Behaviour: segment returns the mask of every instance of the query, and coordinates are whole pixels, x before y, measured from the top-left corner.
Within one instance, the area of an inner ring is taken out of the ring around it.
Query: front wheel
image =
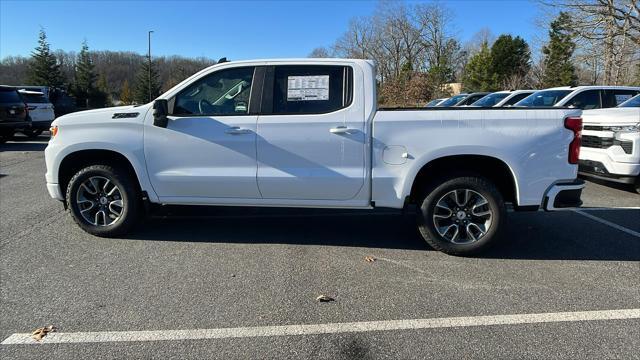
[[[493,183],[481,176],[461,176],[445,180],[427,190],[423,196],[418,213],[418,222],[421,235],[428,244],[435,249],[453,255],[470,255],[486,249],[498,239],[506,219],[506,210],[502,196]]]
[[[66,197],[67,205],[75,222],[85,231],[96,236],[107,237],[113,237],[125,234],[136,224],[140,216],[141,209],[140,202],[140,193],[134,180],[126,171],[107,165],[92,165],[82,169],[73,176],[67,187]]]

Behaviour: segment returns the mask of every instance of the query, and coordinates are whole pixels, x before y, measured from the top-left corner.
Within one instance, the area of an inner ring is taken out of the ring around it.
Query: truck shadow
[[[180,214],[172,213],[170,217],[154,217],[145,222],[128,238],[135,240],[170,241],[207,243],[320,245],[424,251],[433,251],[419,236],[413,214],[396,213],[386,210],[368,212],[337,210],[333,211],[305,209],[223,208],[212,208],[205,210],[196,208]],[[502,242],[476,257],[488,259],[564,260],[640,261],[640,241],[632,235],[614,229],[572,212],[547,213],[534,212],[530,213],[510,213],[508,225]],[[634,216],[638,210],[616,211],[620,216]]]

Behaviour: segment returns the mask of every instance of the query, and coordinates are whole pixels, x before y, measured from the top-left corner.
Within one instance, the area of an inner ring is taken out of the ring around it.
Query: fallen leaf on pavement
[[[366,262],[372,262],[376,261],[376,258],[372,256],[366,256],[365,259]]]
[[[327,302],[336,301],[333,298],[326,295],[321,295],[317,297],[316,300],[320,302]]]
[[[32,334],[32,338],[38,341],[42,340],[47,334],[51,332],[55,332],[57,329],[52,325],[47,326],[49,327],[42,327],[35,330]]]

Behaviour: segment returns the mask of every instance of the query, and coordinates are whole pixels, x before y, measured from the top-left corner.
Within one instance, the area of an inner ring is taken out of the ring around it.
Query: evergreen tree
[[[542,78],[542,87],[568,86],[573,86],[577,84],[577,79],[576,70],[572,60],[573,53],[577,45],[573,40],[574,36],[571,30],[571,19],[569,14],[565,12],[561,12],[557,18],[550,23],[549,38],[549,43],[542,49],[544,56],[544,72]]]
[[[519,78],[525,78],[530,70],[530,63],[531,57],[529,47],[525,40],[518,36],[514,38],[510,35],[500,35],[491,47],[492,67],[492,71],[495,75],[496,80],[495,89],[501,89],[505,87],[505,83],[509,82],[510,78],[518,77]]]
[[[123,83],[122,88],[120,94],[120,100],[122,103],[122,105],[127,105],[131,104],[133,100],[128,80],[125,79]]]
[[[54,87],[60,87],[63,85],[64,81],[58,62],[54,54],[51,52],[49,43],[48,43],[45,31],[41,28],[39,35],[38,45],[32,53],[32,57],[29,66],[29,81],[32,85],[36,85]]]
[[[156,98],[160,93],[159,77],[154,62],[150,64],[148,60],[142,61],[142,63],[136,79],[136,83],[134,97],[135,102],[139,104],[145,104]],[[149,93],[149,87],[151,87],[151,93]]]
[[[96,86],[89,95],[89,102],[91,107],[104,107],[111,106],[111,101],[106,77],[104,74],[100,74]]]
[[[96,77],[94,70],[94,65],[91,58],[87,42],[84,41],[80,52],[77,57],[75,69],[75,76],[73,90],[73,95],[76,97],[78,105],[82,107],[89,105],[89,102],[93,102],[91,98],[95,93],[94,84]]]
[[[495,90],[496,76],[493,70],[491,52],[486,41],[485,40],[482,44],[479,52],[471,57],[465,68],[463,79],[463,86],[466,91],[491,91]]]

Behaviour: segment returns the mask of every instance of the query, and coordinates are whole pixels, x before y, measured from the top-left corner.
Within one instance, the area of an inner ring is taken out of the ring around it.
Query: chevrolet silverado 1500
[[[149,204],[256,206],[370,209],[374,207],[400,208],[415,205],[421,235],[433,248],[452,254],[469,254],[485,248],[498,238],[505,225],[507,202],[516,210],[549,210],[579,206],[583,182],[576,179],[582,122],[580,109],[473,108],[385,109],[377,107],[375,66],[371,61],[338,59],[227,61],[198,72],[148,104],[78,112],[62,116],[53,122],[51,139],[46,149],[47,187],[51,196],[64,202],[77,224],[88,233],[106,237],[117,236],[129,231]]]

